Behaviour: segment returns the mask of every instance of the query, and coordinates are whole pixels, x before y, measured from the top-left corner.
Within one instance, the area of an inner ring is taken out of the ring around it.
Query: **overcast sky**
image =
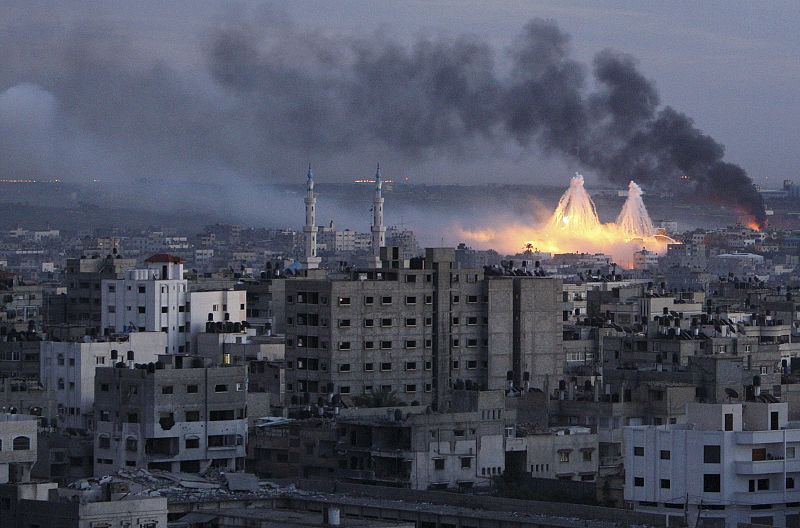
[[[536,147],[493,144],[491,155],[469,156],[456,149],[427,151],[417,158],[388,145],[375,143],[362,151],[348,144],[337,154],[314,147],[274,149],[261,156],[249,153],[263,143],[219,118],[219,127],[231,126],[232,146],[205,158],[213,134],[199,132],[181,141],[163,143],[156,150],[138,135],[158,127],[157,115],[141,117],[152,124],[130,136],[96,124],[103,117],[74,112],[68,95],[80,90],[80,97],[103,97],[103,92],[78,87],[60,62],[65,43],[89,32],[94,52],[106,42],[116,68],[148,69],[156,62],[179,75],[180,81],[172,81],[186,115],[193,115],[192,101],[223,100],[209,73],[210,35],[217,29],[245,24],[279,35],[284,25],[296,28],[293,34],[322,35],[337,40],[380,36],[408,44],[420,39],[454,39],[466,33],[492,45],[498,71],[506,67],[505,51],[528,20],[537,17],[554,20],[571,39],[572,58],[589,66],[595,54],[608,47],[637,57],[639,70],[656,85],[662,102],[691,117],[697,127],[725,146],[725,160],[740,164],[757,183],[776,186],[784,179],[799,179],[800,146],[800,1],[708,1],[662,2],[464,0],[444,1],[295,0],[286,2],[160,1],[45,2],[5,0],[0,7],[0,120],[0,151],[21,172],[57,174],[59,170],[78,179],[90,164],[117,179],[196,172],[199,164],[213,172],[285,181],[303,172],[306,161],[314,161],[321,181],[341,181],[370,173],[377,160],[395,177],[407,176],[417,182],[562,182],[578,164],[542,154]],[[132,173],[131,155],[117,140],[136,145],[147,159],[141,162],[142,175]],[[67,161],[29,160],[55,148]],[[187,77],[209,82],[192,87],[190,99],[181,95]],[[33,128],[13,121],[42,120]],[[296,44],[289,39],[286,45],[290,61]],[[215,115],[206,107],[196,113],[206,118]],[[131,115],[113,125],[127,128]],[[185,164],[183,159],[194,155],[202,161]],[[130,112],[152,112],[147,105]],[[213,120],[196,125],[201,128],[215,125]],[[155,98],[161,89],[148,84]],[[119,102],[102,112],[114,112]],[[276,129],[290,124],[274,122]]]

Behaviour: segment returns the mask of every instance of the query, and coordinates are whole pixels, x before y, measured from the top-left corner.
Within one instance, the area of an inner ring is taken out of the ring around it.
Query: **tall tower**
[[[304,199],[305,207],[304,244],[304,254],[301,262],[306,269],[318,269],[321,259],[317,254],[317,230],[315,218],[316,216],[316,198],[314,192],[314,185],[313,174],[310,163],[307,175],[307,193]]]
[[[372,239],[372,255],[370,259],[370,268],[381,268],[380,249],[385,246],[385,235],[386,229],[383,222],[383,209],[384,199],[382,195],[382,180],[381,176],[380,165],[378,164],[375,178],[376,184],[373,200],[373,217],[371,229]]]

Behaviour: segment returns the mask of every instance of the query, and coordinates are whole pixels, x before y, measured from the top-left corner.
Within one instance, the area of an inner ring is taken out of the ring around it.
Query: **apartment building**
[[[515,441],[509,441],[507,447],[507,461],[516,461],[519,467],[513,468],[518,472],[526,473],[535,478],[541,478],[580,481],[595,481],[598,475],[599,459],[599,448],[598,435],[592,432],[590,428],[578,426],[546,428],[529,430],[522,426],[518,426]],[[523,455],[514,457],[513,452]]]
[[[397,486],[421,490],[430,489],[466,488],[490,486],[492,478],[504,474],[506,441],[514,438],[515,413],[504,408],[504,391],[458,391],[460,401],[450,413],[427,413],[418,408],[362,409],[344,410],[336,422],[338,441],[336,447],[341,463],[336,475],[340,479],[356,482]]]
[[[112,474],[122,468],[139,468],[198,473],[214,467],[230,471],[243,470],[247,435],[247,368],[243,366],[213,366],[199,358],[180,355],[163,355],[155,365],[139,365],[134,368],[98,368],[95,383],[95,476]]]
[[[103,341],[87,338],[81,341],[71,342],[60,342],[46,341],[41,343],[40,380],[45,389],[55,394],[58,416],[58,426],[64,428],[89,431],[92,427],[93,407],[95,395],[95,372],[98,367],[110,367],[121,362],[126,364],[154,362],[165,349],[167,336],[159,332],[135,332],[115,339]]]
[[[137,260],[121,258],[117,255],[109,255],[103,258],[96,256],[89,258],[73,258],[67,259],[65,271],[65,280],[67,288],[66,300],[67,304],[66,320],[61,322],[69,324],[79,324],[100,331],[102,322],[102,301],[101,288],[103,280],[112,280],[121,279],[126,271],[135,267]]]
[[[188,299],[187,289],[188,283],[183,277],[183,258],[165,254],[156,254],[145,260],[147,268],[127,270],[123,279],[108,279],[102,281],[101,297],[102,302],[101,326],[105,335],[135,331],[144,332],[163,332],[168,336],[164,353],[186,353],[189,339],[189,318],[186,307]]]
[[[354,272],[326,278],[308,278],[286,281],[286,405],[295,407],[317,403],[318,398],[336,394],[345,399],[377,392],[393,393],[403,402],[446,410],[447,393],[453,388],[504,389],[511,384],[548,390],[557,385],[563,366],[561,306],[561,281],[557,279],[512,275],[484,276],[483,270],[455,268],[453,249],[428,249],[424,259],[415,259],[408,268],[400,260],[384,259],[384,268]],[[394,248],[385,248],[384,256],[389,256]]]
[[[688,404],[686,424],[629,427],[624,430],[625,498],[636,511],[659,514],[681,520],[688,516],[689,525],[721,527],[745,523],[783,527],[796,526],[800,519],[800,424],[788,421],[788,403],[747,402],[726,404]]]

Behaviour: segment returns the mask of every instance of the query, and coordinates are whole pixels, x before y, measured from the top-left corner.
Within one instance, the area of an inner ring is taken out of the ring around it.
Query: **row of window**
[[[229,392],[229,384],[214,384],[214,393],[224,393]],[[192,394],[199,393],[199,385],[195,384],[190,384],[185,386],[185,393]],[[164,395],[169,395],[174,394],[174,385],[161,385],[161,393]],[[100,392],[110,392],[110,385],[107,383],[100,383]],[[138,386],[134,385],[129,385],[128,388],[129,394],[138,394]],[[235,391],[244,391],[244,385],[240,383],[235,383]]]
[[[116,313],[116,305],[107,305],[107,313]],[[146,306],[137,306],[137,313],[142,314],[146,313]],[[161,306],[161,314],[167,314],[169,311],[167,306]],[[182,305],[178,307],[178,313],[185,313],[185,306]],[[126,305],[126,312],[131,312],[133,307],[130,305]]]
[[[453,338],[451,341],[451,347],[460,347],[462,343],[469,348],[479,347],[479,338],[466,338],[468,339]],[[337,346],[337,350],[346,351],[352,349],[352,341],[340,341]],[[403,348],[408,349],[413,349],[418,347],[418,340],[404,340],[403,344]],[[379,348],[384,350],[393,348],[393,341],[389,340],[382,340],[378,342]],[[364,341],[363,346],[364,349],[375,349],[376,341]],[[432,339],[424,339],[424,348],[432,348]],[[488,346],[488,338],[484,338],[481,342],[484,347]]]
[[[298,303],[299,304],[327,304],[328,300],[326,296],[321,295],[316,292],[297,292],[296,296],[287,295],[286,300],[288,304]],[[363,296],[363,304],[367,306],[372,306],[379,302],[382,305],[389,305],[393,304],[394,300],[392,296]],[[348,296],[338,297],[337,302],[339,306],[348,306],[352,305],[352,298]],[[481,297],[477,295],[466,295],[465,302],[472,304],[477,303],[481,301]],[[413,305],[417,304],[417,296],[405,296],[404,299],[406,305]],[[461,295],[456,294],[451,296],[451,303],[458,304],[461,300]],[[433,300],[433,295],[424,295],[424,304],[432,304]],[[483,296],[483,302],[488,302],[488,296]]]
[[[414,361],[408,361],[404,363],[404,370],[409,371],[414,371],[418,369],[418,362]],[[351,364],[347,363],[338,364],[337,372],[351,372]],[[392,362],[381,362],[379,365],[381,371],[392,371]],[[369,362],[363,364],[363,371],[368,372],[373,372],[375,369],[375,363]],[[478,364],[477,360],[466,361],[466,368],[470,370],[478,369]],[[424,370],[432,370],[432,361],[424,361]],[[456,369],[460,368],[460,363],[457,359],[451,362],[451,368]]]
[[[381,327],[389,327],[393,326],[394,319],[392,317],[376,319],[369,318],[363,319],[363,326],[367,328],[375,327],[377,321]],[[466,325],[472,326],[480,324],[478,316],[469,316],[464,318],[456,317],[452,317],[452,324],[457,325],[461,324],[462,318]],[[352,326],[352,321],[349,319],[340,319],[338,322],[338,327],[343,328],[348,328]],[[417,327],[417,318],[404,318],[405,327]],[[424,326],[432,326],[432,317],[424,317]],[[482,317],[482,324],[488,324],[488,317]],[[298,315],[298,324],[300,324],[300,318]]]
[[[209,421],[225,421],[246,418],[246,411],[243,407],[237,409],[215,410],[209,411],[208,418]],[[200,411],[184,411],[185,422],[197,422],[201,421],[201,415]],[[164,413],[167,415],[160,420],[163,428],[167,429],[171,428],[170,422],[174,423],[172,413]],[[99,411],[99,422],[111,422],[111,417],[110,411]],[[139,423],[138,417],[138,413],[127,413],[125,421],[128,423]]]

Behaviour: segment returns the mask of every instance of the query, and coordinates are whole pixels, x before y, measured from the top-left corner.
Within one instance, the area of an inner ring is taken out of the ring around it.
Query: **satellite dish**
[[[727,396],[731,399],[738,399],[739,397],[738,392],[733,389],[729,388],[725,388],[724,390]]]

